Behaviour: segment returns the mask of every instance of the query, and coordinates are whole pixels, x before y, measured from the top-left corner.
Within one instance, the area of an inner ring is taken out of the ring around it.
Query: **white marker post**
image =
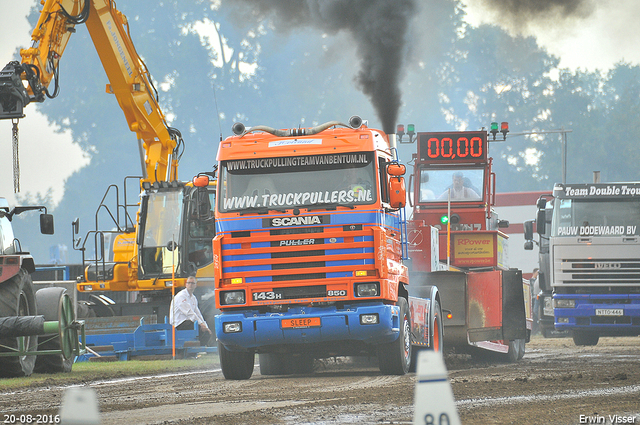
[[[446,367],[441,353],[432,351],[421,350],[418,356],[415,394],[414,399],[414,414],[413,425],[461,425],[456,407],[452,389],[448,379]]]

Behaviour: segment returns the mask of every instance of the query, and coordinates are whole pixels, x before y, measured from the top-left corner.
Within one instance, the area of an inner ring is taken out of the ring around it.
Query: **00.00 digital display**
[[[472,160],[474,161],[486,159],[486,138],[482,137],[478,132],[471,135],[463,135],[459,134],[427,134],[420,138],[421,147],[421,152],[420,156],[422,160]]]

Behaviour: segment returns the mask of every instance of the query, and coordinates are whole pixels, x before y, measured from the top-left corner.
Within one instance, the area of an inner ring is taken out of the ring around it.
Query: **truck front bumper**
[[[570,294],[554,294],[554,301],[563,300],[574,300],[575,308],[554,308],[555,328],[559,330],[596,330],[602,335],[635,335],[640,334],[640,294]]]
[[[341,308],[335,306],[319,307],[292,307],[285,313],[261,313],[257,310],[246,310],[223,313],[215,317],[215,326],[217,339],[228,349],[233,351],[251,349],[268,346],[287,344],[307,344],[354,340],[370,344],[379,344],[392,342],[398,338],[400,320],[400,307],[377,302],[347,305]]]

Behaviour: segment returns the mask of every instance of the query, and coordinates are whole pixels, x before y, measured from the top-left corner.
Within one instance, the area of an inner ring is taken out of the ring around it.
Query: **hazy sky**
[[[543,19],[540,24],[529,24],[526,35],[536,36],[539,44],[561,59],[560,67],[573,69],[580,68],[592,71],[598,69],[606,71],[618,62],[624,60],[635,65],[640,63],[640,40],[635,33],[637,20],[640,16],[640,0],[618,0],[614,2],[600,1],[589,16],[553,24]],[[59,201],[63,194],[62,189],[65,179],[75,171],[87,164],[88,160],[81,150],[72,142],[70,134],[61,134],[48,127],[46,118],[37,112],[37,106],[29,105],[26,110],[27,117],[20,121],[20,148],[21,192],[45,193],[48,188],[53,188],[54,202]],[[31,29],[26,19],[29,8],[38,0],[0,0],[0,9],[5,17],[0,28],[0,66],[17,59],[15,49],[29,47]],[[13,188],[11,122],[0,121],[0,196],[6,197],[14,205]],[[468,22],[475,26],[481,23],[505,23],[503,17],[495,12],[488,12],[482,4],[484,0],[467,0]]]

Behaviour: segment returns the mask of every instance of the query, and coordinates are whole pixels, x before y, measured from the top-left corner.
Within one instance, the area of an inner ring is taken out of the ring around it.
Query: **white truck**
[[[597,345],[600,336],[640,336],[640,182],[623,183],[555,184],[552,197],[539,199],[537,216],[535,222],[539,239],[541,279],[540,318],[553,316],[554,331],[571,331],[576,345]],[[525,222],[525,249],[533,249],[533,220]]]

